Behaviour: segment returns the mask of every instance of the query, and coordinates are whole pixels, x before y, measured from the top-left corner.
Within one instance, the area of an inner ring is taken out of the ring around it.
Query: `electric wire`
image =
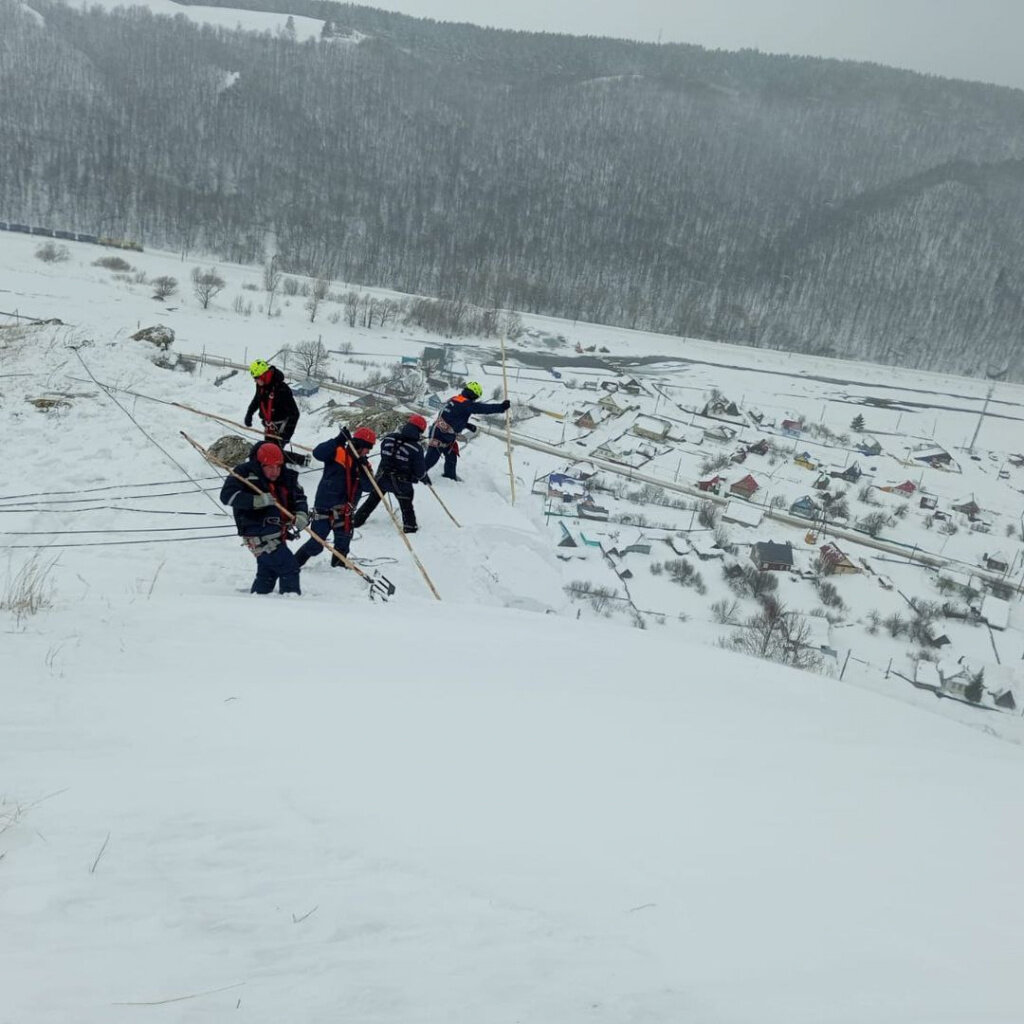
[[[226,515],[230,514],[228,510],[219,505],[217,501],[196,482],[192,480],[192,476],[187,469],[183,466],[153,438],[135,418],[114,396],[111,392],[105,389],[95,377],[80,353],[78,347],[69,346],[76,356],[88,375],[96,386],[101,388],[110,400],[121,410],[149,441],[169,459],[175,467],[191,481],[195,483],[196,488],[202,493],[221,511]]]

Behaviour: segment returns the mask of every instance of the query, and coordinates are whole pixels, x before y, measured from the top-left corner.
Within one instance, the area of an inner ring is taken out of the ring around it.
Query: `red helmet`
[[[283,465],[285,460],[284,453],[279,446],[271,442],[264,442],[257,450],[256,457],[258,462],[264,466],[279,466]]]
[[[427,422],[425,418],[418,414],[414,414],[409,417],[408,423],[416,427],[422,432],[426,430],[427,426]]]
[[[376,435],[374,431],[367,427],[360,427],[354,431],[352,437],[354,442],[357,441],[362,442],[368,447],[372,448],[376,442]]]

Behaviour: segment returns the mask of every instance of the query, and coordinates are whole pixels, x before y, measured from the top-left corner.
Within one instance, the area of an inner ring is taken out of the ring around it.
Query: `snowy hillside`
[[[917,556],[936,536],[915,507],[873,540],[916,547],[896,562],[886,548],[836,541],[873,571],[832,577],[845,605],[836,623],[815,614],[821,582],[783,571],[775,594],[826,636],[804,639],[819,668],[808,673],[724,650],[759,604],[729,587],[723,565],[747,563],[752,543],[789,541],[810,573],[806,529],[779,517],[763,529],[724,521],[701,528],[696,482],[710,453],[769,438],[773,451],[718,470],[730,486],[751,472],[790,506],[804,489],[783,418],[832,423],[834,438],[800,436],[800,448],[840,469],[854,460],[837,438],[859,407],[888,450],[929,440],[953,450],[973,431],[986,394],[983,383],[811,360],[786,365],[760,352],[529,317],[509,347],[517,500],[511,503],[501,417],[482,418],[459,463],[464,482],[435,481],[459,528],[429,493],[417,493],[416,551],[442,598],[437,602],[384,514],[359,531],[352,553],[396,583],[392,601],[371,604],[360,581],[316,558],[303,572],[301,600],[249,596],[252,563],[216,500],[221,480],[181,438],[183,429],[206,445],[230,430],[181,406],[240,421],[253,387],[240,366],[259,355],[295,369],[299,343],[322,339],[328,375],[304,406],[295,441],[315,445],[361,391],[405,390],[402,408],[432,408],[422,350],[453,343],[406,324],[350,328],[338,283],[311,323],[301,280],[280,289],[268,318],[261,268],[218,265],[226,287],[203,309],[188,280],[193,265],[168,254],[123,252],[128,271],[95,265],[117,252],[69,241],[65,261],[35,259],[40,239],[0,233],[0,423],[13,455],[0,497],[4,604],[12,604],[27,565],[44,579],[40,611],[1,610],[4,715],[0,731],[0,959],[6,966],[0,1021],[335,1021],[536,1021],[867,1022],[1017,1020],[1024,1012],[1017,980],[1024,891],[1014,867],[1024,851],[1017,806],[1024,779],[1021,715],[994,703],[1001,669],[1012,694],[1021,652],[1020,601],[1011,594],[1006,625],[933,616],[953,637],[934,659],[911,657],[909,637],[871,629],[870,612],[891,613],[940,577]],[[912,470],[945,509],[971,491],[1015,561],[1020,538],[999,527],[1019,511],[1019,472],[987,457],[1019,449],[1020,390],[999,384],[978,435],[979,463],[954,450],[959,470]],[[978,707],[946,685],[944,700],[896,675],[914,662],[941,667],[951,646],[979,666],[985,642],[992,663]],[[455,380],[471,374],[490,392],[502,384],[495,337],[456,341],[446,355]],[[967,525],[941,537],[990,602],[992,571],[971,561],[995,549]],[[742,407],[738,437],[719,447],[706,435],[732,415],[700,416],[714,389]],[[598,472],[577,485],[608,516],[583,519],[567,472],[589,462]],[[157,323],[177,332],[167,351],[129,335]],[[876,490],[907,467],[886,454],[875,457]],[[677,551],[703,578],[704,591],[678,583]],[[179,288],[161,303],[150,296],[157,277],[177,277]],[[717,621],[712,603],[735,600],[734,622]],[[619,412],[582,398],[608,395],[635,409]],[[891,410],[855,401],[881,392],[897,401]],[[633,494],[647,476],[665,493]],[[588,409],[605,425],[576,427]]]

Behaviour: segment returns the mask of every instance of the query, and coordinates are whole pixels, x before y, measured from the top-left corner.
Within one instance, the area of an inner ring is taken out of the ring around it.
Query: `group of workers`
[[[413,499],[415,483],[430,485],[429,470],[444,456],[443,476],[457,481],[458,434],[476,430],[469,417],[504,412],[510,405],[508,399],[494,403],[481,403],[482,386],[471,380],[445,404],[429,429],[425,417],[415,413],[398,429],[380,437],[380,462],[374,474],[368,458],[378,439],[370,427],[345,428],[313,449],[312,457],[324,465],[311,510],[295,469],[289,466],[284,447],[296,429],[300,412],[281,370],[258,358],[249,366],[257,389],[244,421],[249,427],[258,412],[266,438],[252,447],[248,458],[228,473],[219,498],[233,510],[237,531],[256,559],[256,575],[250,588],[252,593],[300,593],[300,568],[324,546],[312,535],[294,553],[287,545],[305,531],[327,540],[330,533],[332,548],[347,560],[354,530],[363,525],[387,493],[393,494],[399,506],[404,533],[415,533],[418,528]],[[341,566],[346,563],[332,553],[331,565]]]

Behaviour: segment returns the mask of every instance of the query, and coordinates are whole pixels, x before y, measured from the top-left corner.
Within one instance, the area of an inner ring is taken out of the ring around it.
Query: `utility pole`
[[[980,430],[990,401],[994,391],[995,383],[993,380],[988,389],[982,410],[968,449],[969,453],[973,454],[976,440]]]

